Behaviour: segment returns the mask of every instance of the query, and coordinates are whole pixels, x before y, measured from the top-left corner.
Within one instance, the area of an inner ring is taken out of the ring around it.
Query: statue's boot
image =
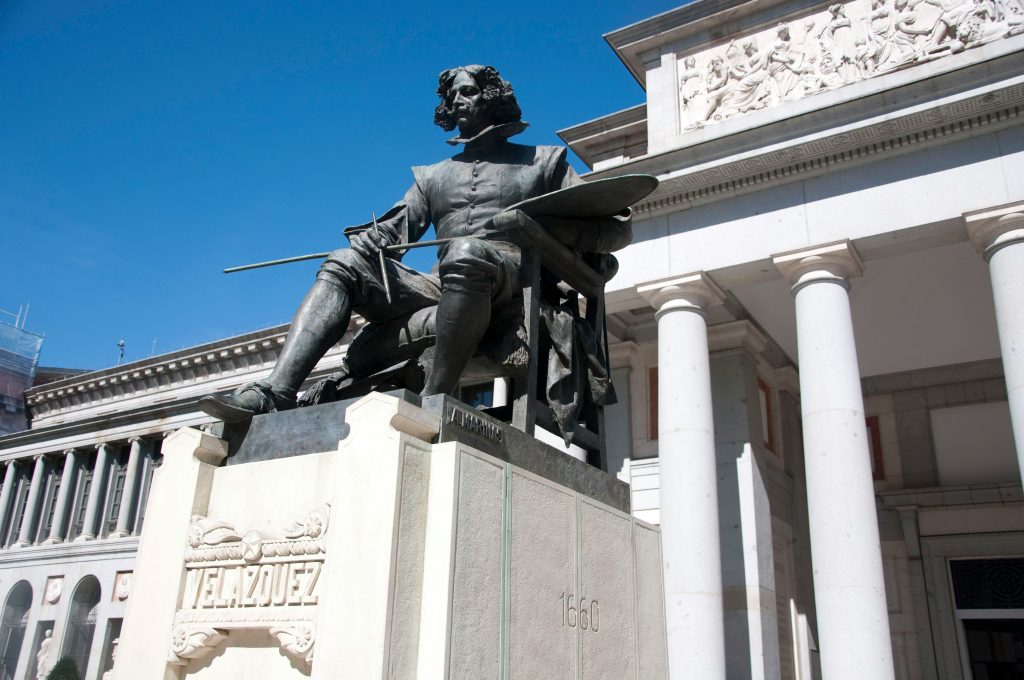
[[[491,297],[489,293],[447,289],[443,291],[435,316],[436,334],[433,363],[421,395],[425,396],[434,394],[453,393],[466,366],[476,350],[489,325],[491,316]]]
[[[249,420],[255,415],[294,408],[298,389],[316,364],[330,348],[340,340],[347,328],[351,312],[351,306],[347,292],[342,286],[327,280],[317,279],[297,310],[280,356],[270,376],[265,380],[246,384],[230,395],[222,396],[208,395],[199,400],[199,407],[206,413],[225,422],[239,422]]]

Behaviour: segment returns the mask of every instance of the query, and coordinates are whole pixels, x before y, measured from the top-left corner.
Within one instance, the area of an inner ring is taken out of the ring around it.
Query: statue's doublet
[[[464,236],[498,237],[493,233],[484,231],[491,217],[515,203],[582,182],[566,161],[565,147],[518,145],[501,138],[485,144],[470,144],[459,154],[435,164],[413,167],[415,182],[402,199],[382,217],[381,223],[391,229],[399,241],[417,241],[432,223],[439,239]]]

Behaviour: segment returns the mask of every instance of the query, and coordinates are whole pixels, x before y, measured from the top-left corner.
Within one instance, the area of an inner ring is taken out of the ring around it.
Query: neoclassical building
[[[1024,512],[1019,455],[1024,454],[1024,13],[1020,0],[858,0],[830,5],[804,0],[702,0],[610,33],[605,38],[640,84],[637,106],[561,131],[561,136],[598,178],[643,171],[661,177],[660,189],[634,208],[635,242],[618,256],[622,267],[608,289],[610,356],[619,402],[607,410],[610,470],[631,484],[633,513],[662,525],[670,677],[706,679],[973,679],[1014,676],[1024,665]],[[149,484],[159,466],[161,437],[179,427],[216,427],[194,407],[197,397],[266,375],[287,331],[278,327],[40,386],[27,393],[32,429],[0,438],[3,486],[0,492],[0,679],[33,677],[41,646],[49,663],[71,654],[94,680],[109,668],[127,598]],[[349,336],[318,365],[314,380],[338,366]]]
[[[671,678],[1017,678],[1024,666],[1024,524],[1019,457],[1024,454],[1024,106],[1024,9],[1018,0],[861,0],[845,2],[698,1],[604,36],[647,95],[638,106],[563,130],[560,135],[592,169],[590,179],[640,171],[661,177],[659,190],[635,208],[635,236],[608,295],[616,381],[630,397],[618,418],[619,473],[632,483],[634,512],[662,523]]]

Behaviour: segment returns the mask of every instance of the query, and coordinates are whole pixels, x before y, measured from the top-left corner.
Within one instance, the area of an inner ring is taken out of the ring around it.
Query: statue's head
[[[450,131],[458,127],[462,137],[471,137],[489,126],[520,121],[522,116],[511,84],[502,78],[496,69],[490,66],[470,65],[447,70],[440,74],[437,94],[442,100],[435,110],[434,122],[446,131]]]

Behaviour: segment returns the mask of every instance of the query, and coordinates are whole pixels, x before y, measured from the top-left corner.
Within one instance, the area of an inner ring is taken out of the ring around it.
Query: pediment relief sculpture
[[[680,55],[679,68],[680,119],[683,131],[692,130],[745,113],[805,97],[932,60],[1024,32],[1024,0],[873,0],[834,4],[814,14],[708,50]]]

